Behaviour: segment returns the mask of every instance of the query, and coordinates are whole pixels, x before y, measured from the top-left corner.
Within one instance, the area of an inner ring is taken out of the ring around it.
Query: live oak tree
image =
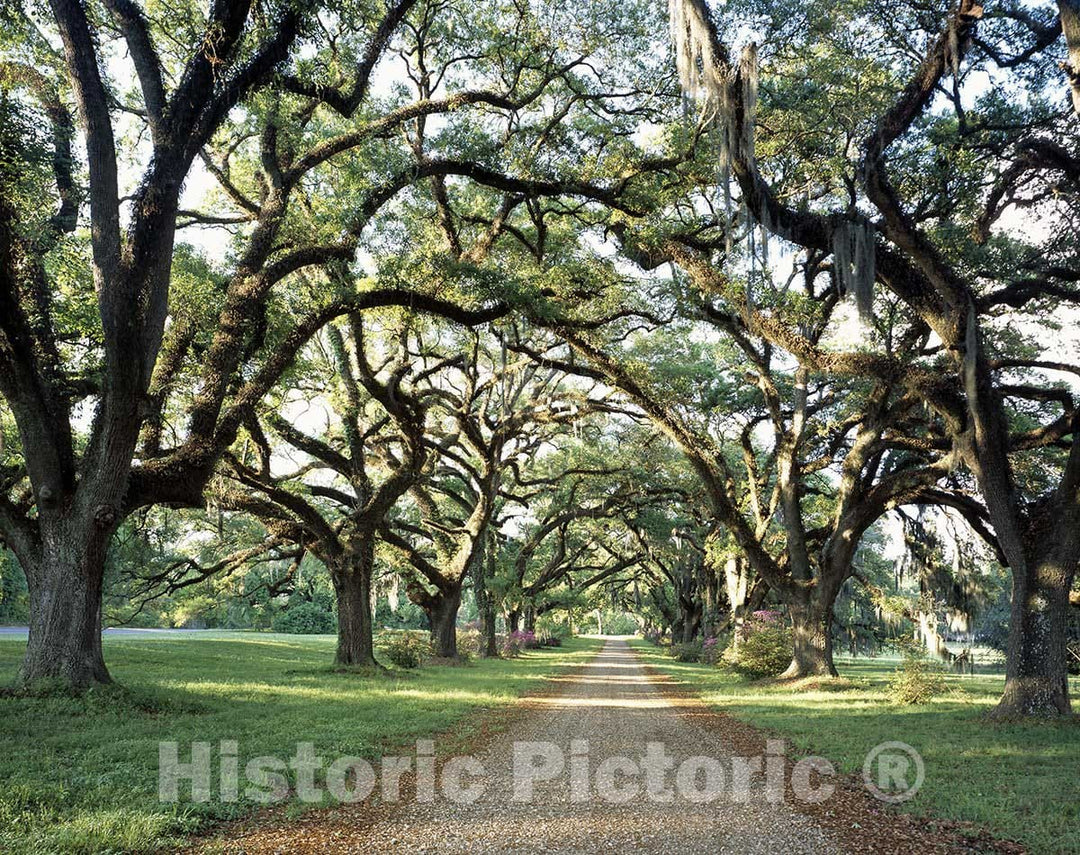
[[[336,659],[338,665],[374,665],[371,601],[378,530],[385,526],[393,504],[418,483],[435,444],[427,417],[429,407],[447,393],[439,385],[449,367],[463,368],[464,358],[426,343],[454,334],[447,322],[439,323],[436,313],[425,322],[409,314],[396,324],[390,315],[381,318],[372,345],[362,313],[350,313],[344,328],[330,322],[323,332],[323,358],[315,373],[291,371],[279,386],[286,404],[297,405],[295,391],[324,400],[339,424],[334,442],[308,435],[279,411],[268,417],[252,413],[244,419],[245,434],[260,446],[259,465],[253,469],[231,456],[228,463],[241,488],[228,491],[229,507],[248,511],[266,523],[276,540],[287,536],[317,557],[329,570],[337,598],[339,644]],[[523,199],[500,193],[487,200],[470,188],[449,188],[442,179],[431,179],[431,199],[417,199],[390,228],[398,235],[406,231],[409,251],[380,249],[375,259],[382,277],[396,281],[442,278],[448,285],[443,294],[488,283],[504,260],[500,244],[521,231],[514,226],[513,213]],[[275,445],[282,443],[313,459],[293,477],[276,477],[269,468]],[[424,158],[425,124],[417,118],[411,144],[418,158]],[[328,265],[325,274],[332,281],[346,280],[349,272],[337,265]],[[466,205],[473,214],[467,223],[456,223],[452,210]],[[425,52],[420,46],[407,67],[423,67]],[[422,75],[417,82],[421,96],[430,97],[430,81]],[[330,473],[341,485],[318,483],[318,477]],[[262,423],[265,419],[277,443],[265,436]],[[314,503],[297,495],[297,489],[315,499]],[[374,227],[376,244],[382,236],[379,226]],[[490,207],[490,221],[480,215]],[[502,280],[508,287],[516,276]]]
[[[658,437],[649,429],[643,435],[652,437],[644,454],[656,465],[651,478],[638,480],[650,484],[651,497],[634,506],[623,508],[618,515],[625,550],[638,558],[629,571],[614,577],[606,586],[610,606],[632,612],[645,632],[670,632],[671,644],[687,644],[704,637],[714,637],[721,630],[719,616],[728,610],[725,590],[710,545],[720,533],[713,524],[710,508],[700,489],[694,489],[694,474],[673,443],[655,441]]]
[[[616,398],[608,402],[606,420],[598,423],[600,436],[587,435],[590,455],[616,468],[609,474],[593,471],[581,479],[577,501],[561,500],[557,491],[548,497],[548,510],[520,549],[514,569],[523,595],[539,598],[534,610],[538,613],[581,605],[586,599],[633,611],[642,605],[634,597],[644,589],[650,598],[660,590],[670,604],[669,623],[678,635],[693,639],[724,607],[717,574],[706,564],[704,544],[709,533],[708,510],[691,470],[676,448],[639,413]],[[547,559],[534,570],[521,560],[535,546],[542,549],[545,540],[557,537],[556,546],[543,551]],[[564,539],[580,551],[566,555]]]
[[[633,74],[599,76],[587,58],[594,52],[640,57],[642,21],[593,36],[565,11],[548,17],[512,2],[474,11],[407,0],[382,8],[316,4],[215,2],[207,9],[162,7],[151,15],[131,0],[107,0],[98,7],[75,0],[55,0],[49,20],[30,20],[31,10],[13,9],[14,32],[5,32],[1,79],[6,90],[48,117],[51,176],[38,182],[30,196],[56,200],[43,229],[38,206],[20,206],[16,177],[43,176],[20,167],[33,146],[19,139],[20,168],[6,170],[0,194],[0,391],[19,435],[5,446],[0,531],[26,571],[31,591],[31,631],[21,678],[57,677],[77,687],[109,679],[100,650],[100,600],[105,551],[120,521],[135,509],[157,503],[197,506],[218,462],[253,409],[318,330],[335,318],[387,305],[435,308],[459,321],[477,323],[503,313],[487,292],[454,301],[393,288],[326,287],[324,278],[304,272],[353,263],[369,225],[408,188],[439,180],[477,182],[530,203],[538,234],[544,222],[535,200],[578,197],[634,210],[621,196],[647,171],[625,129],[649,108],[648,68],[635,61]],[[230,253],[192,295],[172,287],[179,227],[232,235]],[[197,174],[216,186],[211,211],[181,206],[184,183]],[[611,146],[588,145],[597,109],[610,118]],[[393,55],[409,85],[374,84]],[[75,158],[84,150],[89,186],[82,188]],[[581,149],[593,148],[586,181],[580,177]],[[449,216],[499,218],[483,207]],[[579,175],[568,177],[561,151],[567,151]],[[126,74],[139,85],[130,89],[111,79]],[[561,137],[555,129],[577,122],[577,133]],[[437,134],[427,124],[440,116]]]
[[[159,352],[168,308],[168,286],[180,193],[192,163],[235,106],[249,98],[286,59],[304,19],[299,10],[282,5],[249,22],[249,3],[217,3],[204,22],[194,24],[200,40],[185,56],[160,56],[148,21],[134,4],[120,0],[104,4],[109,21],[123,33],[143,94],[142,113],[151,136],[152,155],[132,196],[122,198],[119,158],[112,113],[114,108],[94,28],[81,2],[52,2],[49,29],[62,45],[63,56],[39,69],[12,58],[14,44],[4,45],[4,88],[26,87],[51,118],[54,180],[52,197],[59,201],[45,240],[31,221],[40,206],[16,209],[10,172],[0,188],[0,390],[18,428],[19,449],[0,498],[0,530],[26,572],[31,598],[30,636],[21,678],[56,677],[77,686],[109,679],[100,648],[100,599],[105,552],[127,505],[132,463],[144,413],[144,400]],[[73,100],[89,175],[90,258],[96,302],[85,333],[66,315],[55,277],[56,265],[79,221],[81,196],[73,155],[74,119],[60,92]],[[46,52],[26,19],[7,37]],[[81,442],[76,412],[85,402],[95,414],[87,437]],[[70,350],[86,340],[96,354],[84,364]]]
[[[563,506],[554,516],[546,516],[530,529],[522,542],[510,545],[512,562],[504,600],[507,604],[507,626],[509,630],[535,631],[537,618],[552,611],[571,607],[582,592],[636,565],[641,560],[635,549],[627,549],[628,538],[625,529],[613,521],[603,519],[610,511],[604,507]]]
[[[655,580],[650,595],[669,623],[672,643],[691,643],[700,635],[708,613],[715,612],[720,591],[717,576],[707,561],[705,544],[708,528],[697,521],[679,513],[670,506],[664,509],[654,508],[638,516],[631,527],[643,557],[643,563],[652,570]],[[656,590],[657,582],[662,590]]]
[[[512,475],[549,442],[552,435],[592,406],[586,393],[566,387],[564,375],[508,353],[498,339],[461,341],[462,359],[456,376],[439,385],[435,401],[444,414],[431,473],[409,489],[413,503],[413,514],[395,513],[380,530],[381,537],[405,557],[412,570],[405,589],[411,601],[423,608],[429,617],[433,643],[439,656],[450,658],[457,656],[456,621],[464,585],[482,554],[500,498],[510,487]]]
[[[1032,431],[1014,431],[1015,414],[1029,401],[1045,398],[1050,386],[1039,371],[1076,372],[1035,340],[1016,346],[1020,318],[1039,318],[1076,302],[1077,112],[1064,98],[1061,74],[1075,87],[1075,3],[1029,11],[1015,4],[986,8],[968,0],[935,14],[895,6],[885,27],[858,8],[811,7],[799,19],[764,18],[762,108],[776,119],[771,140],[758,117],[758,57],[752,48],[736,61],[721,36],[732,21],[713,18],[702,0],[679,0],[671,5],[684,85],[701,98],[723,142],[719,155],[745,217],[788,245],[833,256],[838,287],[856,292],[864,310],[870,309],[875,281],[893,293],[932,331],[965,404],[959,413],[927,397],[949,425],[955,452],[977,478],[996,537],[1013,575],[1013,608],[1006,688],[998,711],[1004,714],[1058,714],[1069,710],[1064,654],[1064,615],[1080,549],[1079,439],[1071,396],[1049,391],[1059,402],[1058,415],[1041,426],[1044,460],[1057,471],[1056,482],[1033,492],[1017,477],[1017,461],[1033,445]],[[787,85],[793,65],[829,85],[818,88]],[[1038,213],[1026,229],[1011,228],[1007,219],[1022,210]],[[823,118],[812,134],[803,134],[799,116]],[[983,71],[1011,84],[988,88],[979,83]],[[784,66],[784,77],[769,77],[772,62]],[[1058,68],[1055,62],[1067,45],[1072,58]],[[801,142],[786,147],[787,134]]]
[[[815,261],[794,267],[802,275],[809,300],[821,300],[817,312],[808,315],[801,306],[800,335],[791,337],[803,347],[789,355],[765,336],[754,336],[753,329],[770,325],[762,313],[785,314],[784,305],[749,306],[737,298],[737,311],[710,295],[702,305],[706,317],[732,337],[749,362],[748,377],[762,394],[761,420],[749,419],[740,436],[753,508],[768,504],[777,511],[794,588],[779,591],[791,609],[796,650],[789,676],[834,671],[831,661],[833,603],[850,574],[862,536],[885,514],[908,504],[953,506],[996,547],[984,508],[970,497],[969,485],[954,473],[956,458],[950,450],[947,423],[929,418],[922,395],[934,395],[933,375],[921,377],[921,395],[894,379],[894,371],[884,365],[872,381],[843,382],[839,370],[830,377],[817,349],[831,329],[836,300],[814,292]],[[869,339],[880,338],[896,366],[914,362],[926,348],[926,330],[900,322],[895,311],[883,310],[874,329],[863,329]],[[766,466],[757,467],[754,446],[760,442],[759,424],[772,434]],[[704,271],[687,261],[700,279]],[[784,370],[783,363],[795,356],[794,365]],[[908,385],[920,382],[909,374]]]
[[[710,366],[685,331],[676,328],[637,341],[609,330],[616,340],[551,324],[582,358],[674,440],[696,472],[716,523],[741,550],[754,573],[788,609],[794,630],[795,649],[787,677],[833,673],[830,624],[833,604],[850,572],[860,537],[889,510],[907,503],[949,502],[964,510],[985,529],[979,507],[949,490],[929,491],[949,473],[953,458],[943,425],[927,421],[920,399],[887,375],[875,382],[836,383],[823,374],[817,344],[831,327],[835,299],[826,299],[816,315],[804,315],[805,347],[786,353],[760,334],[759,328],[775,323],[764,309],[746,307],[742,286],[731,284],[680,250],[676,253],[707,296],[697,299],[701,320],[717,327],[730,344],[713,350],[715,359],[726,352],[728,361]],[[886,329],[899,365],[925,345],[924,333]],[[813,299],[815,275],[805,281]],[[680,302],[696,302],[688,294]]]
[[[495,620],[498,609],[504,612],[507,632],[536,631],[538,618],[549,613],[583,607],[587,593],[600,584],[613,584],[639,564],[641,555],[627,544],[629,532],[621,520],[623,513],[669,499],[670,492],[657,489],[648,466],[640,465],[647,445],[613,413],[585,412],[559,432],[548,437],[543,453],[512,464],[513,475],[504,486],[502,498],[492,522],[483,560],[474,567],[474,590],[481,615],[484,650],[495,651]]]
[[[252,513],[265,523],[273,537],[294,543],[319,559],[329,572],[336,592],[338,624],[336,664],[346,666],[375,665],[371,605],[377,534],[396,502],[420,479],[429,455],[427,414],[431,391],[426,384],[455,360],[424,352],[422,337],[416,337],[408,318],[373,333],[360,315],[352,315],[344,328],[331,324],[325,330],[324,354],[317,374],[304,378],[319,389],[331,424],[320,436],[289,420],[289,410],[305,403],[287,395],[279,407],[255,414],[245,421],[246,434],[257,453],[230,454],[226,462],[232,484],[223,486],[215,499],[230,507]],[[294,472],[274,472],[273,457],[285,447],[301,458]]]
[[[552,610],[567,608],[586,590],[636,565],[637,551],[625,548],[629,533],[622,519],[640,508],[666,501],[673,495],[658,480],[650,459],[649,440],[659,440],[625,421],[621,414],[603,411],[609,400],[591,395],[593,411],[585,410],[559,434],[550,438],[544,453],[515,466],[512,479],[505,489],[508,501],[501,528],[512,532],[499,539],[499,565],[504,569],[496,581],[510,630],[534,630],[537,617]]]

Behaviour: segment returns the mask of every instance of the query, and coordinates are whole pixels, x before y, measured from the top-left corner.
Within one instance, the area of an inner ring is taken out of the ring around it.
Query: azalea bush
[[[534,631],[524,631],[516,633],[523,649],[536,649],[540,647],[540,642]]]
[[[387,632],[381,636],[378,645],[380,651],[385,659],[397,667],[404,669],[416,669],[434,654],[430,641],[423,633],[406,631]]]
[[[720,639],[711,635],[705,639],[702,644],[701,661],[707,664],[713,665],[717,664],[724,646],[719,643]]]
[[[534,632],[528,631],[516,631],[507,635],[503,643],[501,652],[504,657],[511,658],[520,654],[523,650],[539,648],[539,643],[537,637]]]
[[[697,663],[702,661],[703,644],[700,640],[691,642],[681,643],[672,645],[670,651],[670,655],[678,661],[683,662]]]
[[[780,611],[762,610],[753,613],[744,623],[739,635],[738,644],[730,648],[726,658],[735,669],[747,676],[755,679],[778,674],[791,662],[793,646],[792,633]]]

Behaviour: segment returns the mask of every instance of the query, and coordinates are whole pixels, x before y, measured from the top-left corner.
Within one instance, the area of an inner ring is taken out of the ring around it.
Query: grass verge
[[[221,740],[236,740],[242,770],[247,759],[267,755],[288,760],[302,741],[314,744],[315,754],[331,758],[349,755],[371,759],[385,753],[407,753],[414,740],[454,728],[458,737],[470,728],[470,715],[509,706],[521,695],[544,684],[546,677],[591,658],[601,642],[577,638],[556,649],[530,652],[514,660],[479,661],[467,667],[425,667],[413,672],[363,675],[333,671],[334,638],[236,633],[204,638],[105,638],[105,656],[118,686],[92,690],[84,695],[0,696],[0,853],[87,853],[140,852],[179,845],[182,838],[215,823],[248,815],[261,806],[249,799],[223,804],[217,786],[217,746]],[[212,743],[214,782],[209,802],[191,803],[188,785],[181,783],[179,804],[162,804],[158,799],[158,756],[160,741],[177,741],[181,763],[190,759],[192,741]],[[26,642],[0,639],[0,685],[13,680]]]
[[[867,753],[877,744],[898,739],[918,749],[926,765],[926,781],[916,797],[900,808],[916,814],[976,824],[999,836],[1020,841],[1034,853],[1080,853],[1080,722],[989,723],[983,716],[998,700],[1004,681],[1000,675],[947,676],[949,692],[924,705],[899,707],[889,701],[885,687],[896,663],[868,660],[838,661],[838,669],[848,682],[837,687],[797,690],[779,683],[754,683],[709,665],[678,663],[666,651],[640,639],[630,642],[644,661],[671,677],[678,687],[696,692],[708,706],[787,739],[795,750],[828,758],[840,772],[860,774]]]

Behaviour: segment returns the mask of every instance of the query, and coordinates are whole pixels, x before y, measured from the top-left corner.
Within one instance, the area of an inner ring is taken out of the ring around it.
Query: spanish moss
[[[860,316],[865,319],[871,317],[875,274],[875,246],[873,225],[864,219],[845,219],[833,228],[832,241],[837,287],[841,296],[853,296]]]

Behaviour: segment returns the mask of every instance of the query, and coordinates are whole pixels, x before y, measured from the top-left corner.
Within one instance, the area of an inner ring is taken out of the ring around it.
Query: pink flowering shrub
[[[701,661],[707,664],[714,665],[716,664],[722,651],[718,638],[710,636],[703,641],[702,646]]]
[[[784,617],[782,612],[774,610],[756,610],[744,624],[743,631],[745,635],[748,631],[754,631],[761,628],[761,625],[779,624],[783,624]]]
[[[517,631],[509,634],[503,642],[502,651],[502,655],[509,658],[519,655],[522,650],[539,648],[539,643],[535,634],[530,631]]]

